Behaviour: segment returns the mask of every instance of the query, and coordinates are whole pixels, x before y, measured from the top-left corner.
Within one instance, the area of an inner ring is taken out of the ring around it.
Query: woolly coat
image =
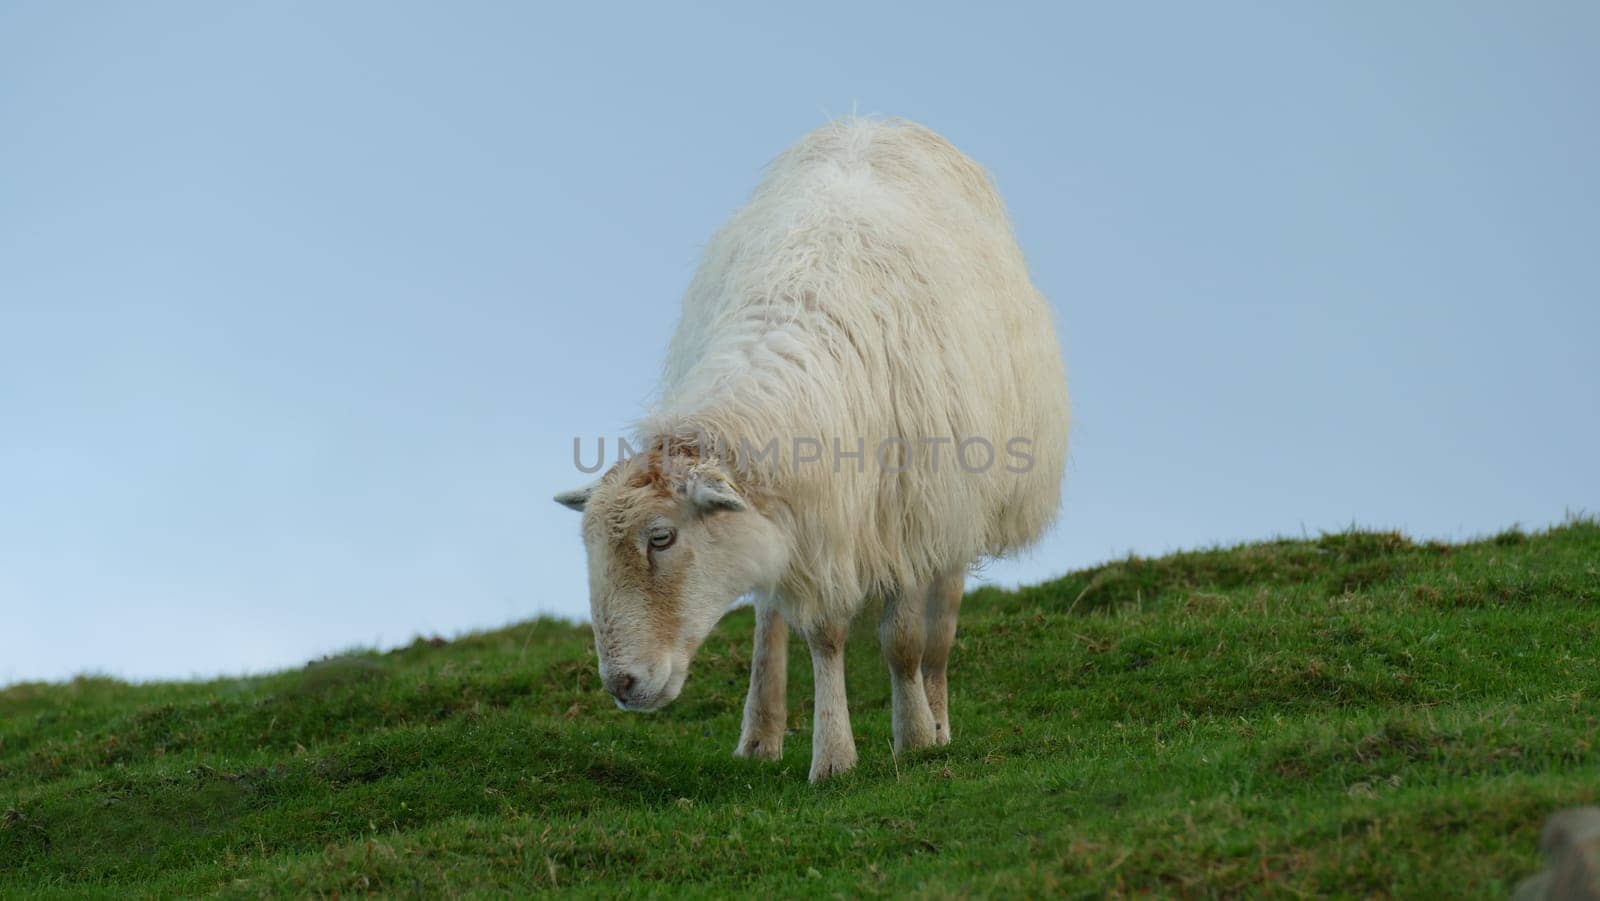
[[[850,118],[820,127],[776,160],[749,200],[712,239],[683,300],[682,318],[670,343],[657,403],[637,425],[636,442],[689,442],[724,459],[742,491],[785,528],[792,542],[789,569],[780,586],[779,606],[795,626],[848,621],[870,596],[920,588],[938,576],[1027,546],[1039,538],[1056,516],[1067,447],[1069,408],[1062,360],[1049,306],[1032,284],[999,195],[985,172],[933,131],[906,121]]]

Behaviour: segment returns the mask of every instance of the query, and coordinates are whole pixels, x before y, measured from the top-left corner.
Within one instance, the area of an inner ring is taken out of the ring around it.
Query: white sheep
[[[752,594],[757,611],[754,662],[737,756],[780,758],[786,719],[786,621],[799,629],[809,646],[815,674],[812,782],[849,769],[857,759],[846,700],[842,653],[851,620],[873,596],[884,601],[879,636],[892,680],[894,753],[950,741],[946,672],[967,570],[977,561],[1029,546],[1049,527],[1059,506],[1069,416],[1063,366],[1049,308],[1032,284],[997,193],[983,170],[932,131],[905,121],[850,118],[820,127],[775,161],[748,203],[713,238],[683,301],[682,318],[669,348],[659,400],[635,430],[639,453],[612,466],[599,481],[556,498],[583,513],[594,631],[602,681],[625,710],[656,710],[679,695],[693,653],[736,599]]]

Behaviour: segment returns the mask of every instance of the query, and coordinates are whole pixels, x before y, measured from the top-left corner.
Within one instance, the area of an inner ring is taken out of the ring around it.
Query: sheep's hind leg
[[[963,595],[965,568],[961,568],[936,579],[928,589],[925,616],[927,635],[921,663],[923,681],[934,722],[935,744],[946,745],[951,739],[947,681],[949,655],[956,635],[958,618]]]
[[[787,626],[772,599],[764,598],[756,601],[756,622],[750,684],[745,707],[741,735],[733,755],[738,757],[777,760],[781,759],[786,725],[787,646],[788,636]]]
[[[934,745],[936,740],[935,720],[925,689],[922,671],[927,629],[924,613],[924,590],[905,590],[887,598],[879,628],[880,645],[890,673],[892,694],[893,752],[897,754]]]
[[[844,672],[844,653],[848,632],[847,626],[822,626],[804,632],[812,658],[815,689],[813,720],[813,753],[809,779],[814,783],[849,770],[858,759],[850,724]]]

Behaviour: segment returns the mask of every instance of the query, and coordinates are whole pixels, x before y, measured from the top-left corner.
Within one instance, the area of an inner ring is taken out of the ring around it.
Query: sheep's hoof
[[[911,706],[907,709],[897,710],[893,722],[893,753],[898,755],[934,746],[939,743],[938,723],[925,704]]]
[[[853,746],[846,749],[840,749],[828,754],[814,754],[809,777],[809,781],[814,784],[844,773],[853,768],[858,760]]]
[[[772,761],[781,760],[783,739],[779,736],[775,738],[742,737],[734,751],[734,756],[738,758]]]

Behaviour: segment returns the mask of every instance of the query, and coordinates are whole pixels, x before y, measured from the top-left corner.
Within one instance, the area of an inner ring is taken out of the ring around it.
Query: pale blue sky
[[[583,480],[571,465],[571,435],[614,435],[642,409],[700,246],[756,182],[761,165],[829,115],[855,110],[916,118],[941,132],[994,172],[1039,285],[1057,308],[1077,412],[1063,523],[1032,556],[988,570],[999,582],[1031,581],[1114,556],[1363,525],[1456,539],[1600,508],[1600,108],[1600,5],[1590,3],[860,5],[845,3],[602,6],[463,3],[0,3],[0,683],[92,671],[142,678],[263,670],[342,648],[587,611],[576,517],[548,499]]]

